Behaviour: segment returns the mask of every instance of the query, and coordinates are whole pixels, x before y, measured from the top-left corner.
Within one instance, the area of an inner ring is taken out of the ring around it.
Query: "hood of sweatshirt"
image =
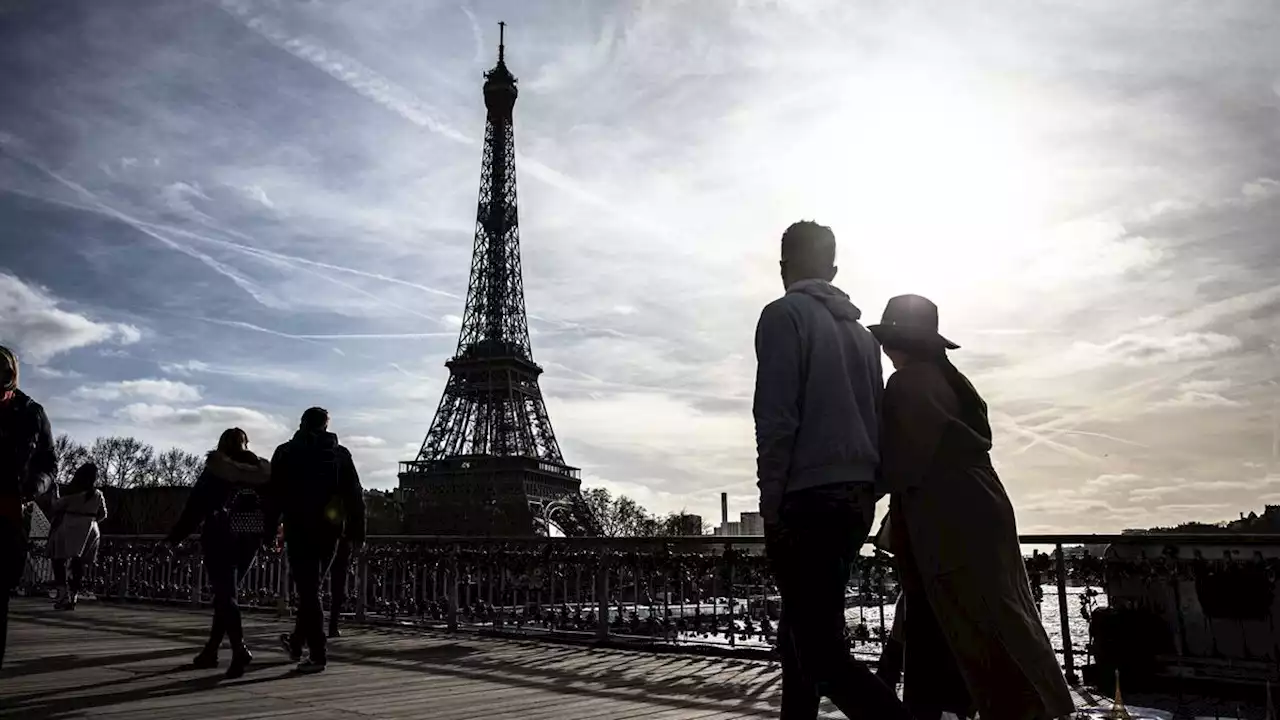
[[[802,294],[818,299],[837,320],[856,322],[861,318],[861,310],[851,302],[849,296],[829,282],[818,279],[810,279],[793,283],[787,290],[788,294]]]
[[[315,432],[303,430],[298,430],[293,437],[293,442],[307,447],[321,449],[335,449],[339,444],[338,437],[334,433],[326,431],[319,432]]]

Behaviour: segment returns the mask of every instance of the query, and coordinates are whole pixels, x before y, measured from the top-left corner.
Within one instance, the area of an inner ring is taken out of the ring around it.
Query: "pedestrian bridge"
[[[497,718],[543,719],[716,720],[777,718],[780,684],[778,665],[770,660],[608,648],[538,639],[503,638],[465,630],[456,631],[371,625],[349,626],[332,646],[329,670],[317,675],[298,676],[274,640],[290,627],[288,620],[269,613],[247,613],[245,631],[256,658],[247,675],[237,680],[224,680],[220,671],[197,671],[186,666],[207,636],[209,612],[180,607],[87,601],[73,611],[56,611],[45,599],[17,598],[12,607],[9,656],[0,675],[0,716],[27,719],[114,718],[121,720],[303,718],[321,720],[365,720]],[[1210,701],[1185,697],[1175,703],[1172,698],[1129,698],[1131,704],[1163,704],[1183,717],[1263,717],[1257,711],[1218,708]],[[1077,689],[1079,707],[1111,707],[1108,701]],[[841,717],[829,707],[822,717]]]

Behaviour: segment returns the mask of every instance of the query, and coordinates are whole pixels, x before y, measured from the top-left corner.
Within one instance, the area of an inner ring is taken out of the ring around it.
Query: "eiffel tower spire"
[[[400,487],[419,492],[417,521],[410,517],[411,531],[438,534],[530,534],[542,517],[542,509],[556,500],[579,491],[579,470],[565,465],[537,380],[543,370],[533,360],[524,299],[517,203],[513,111],[518,94],[517,81],[505,64],[505,23],[500,23],[499,55],[496,65],[484,75],[483,95],[486,108],[486,126],[473,253],[466,304],[455,356],[445,364],[450,372],[438,409],[416,459],[401,464]]]

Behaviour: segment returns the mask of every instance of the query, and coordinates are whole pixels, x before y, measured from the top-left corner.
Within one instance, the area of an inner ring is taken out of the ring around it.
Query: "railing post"
[[[1078,683],[1078,677],[1075,671],[1074,656],[1066,589],[1067,571],[1065,556],[1062,544],[1058,543],[1055,547],[1057,575],[1057,589],[1060,623],[1063,646],[1065,677],[1073,685]]]
[[[367,615],[367,580],[368,572],[367,555],[362,552],[356,556],[356,590],[355,617],[358,622],[365,622]],[[343,578],[345,583],[348,578]]]
[[[610,634],[609,614],[610,610],[609,601],[609,575],[610,569],[608,548],[600,550],[595,582],[595,593],[597,608],[597,639],[602,641],[607,640]]]
[[[287,618],[289,614],[289,595],[290,589],[288,560],[282,546],[279,555],[278,566],[279,570],[278,587],[277,612],[279,617]]]
[[[452,550],[446,574],[448,585],[448,599],[447,624],[448,630],[452,632],[458,630],[459,600],[459,592],[458,588],[459,580],[458,549],[455,545]]]
[[[190,600],[193,607],[199,607],[202,599],[203,563],[200,556],[192,555],[190,561],[192,565],[190,576],[192,583],[190,593]]]

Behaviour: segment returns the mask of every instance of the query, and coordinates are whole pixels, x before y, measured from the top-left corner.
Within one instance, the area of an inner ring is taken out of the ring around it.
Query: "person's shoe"
[[[243,676],[247,667],[252,661],[253,657],[248,648],[243,646],[238,649],[233,651],[233,657],[226,673],[227,679],[237,679]]]
[[[211,650],[207,648],[197,655],[192,661],[191,666],[196,669],[204,670],[217,668],[219,664],[217,656],[217,649]]]
[[[295,671],[302,674],[313,674],[323,672],[326,668],[327,663],[323,660],[318,662],[310,659],[301,662],[296,666]]]
[[[283,633],[280,637],[280,644],[292,662],[297,663],[301,661],[302,655],[302,648],[294,646],[291,633]]]

